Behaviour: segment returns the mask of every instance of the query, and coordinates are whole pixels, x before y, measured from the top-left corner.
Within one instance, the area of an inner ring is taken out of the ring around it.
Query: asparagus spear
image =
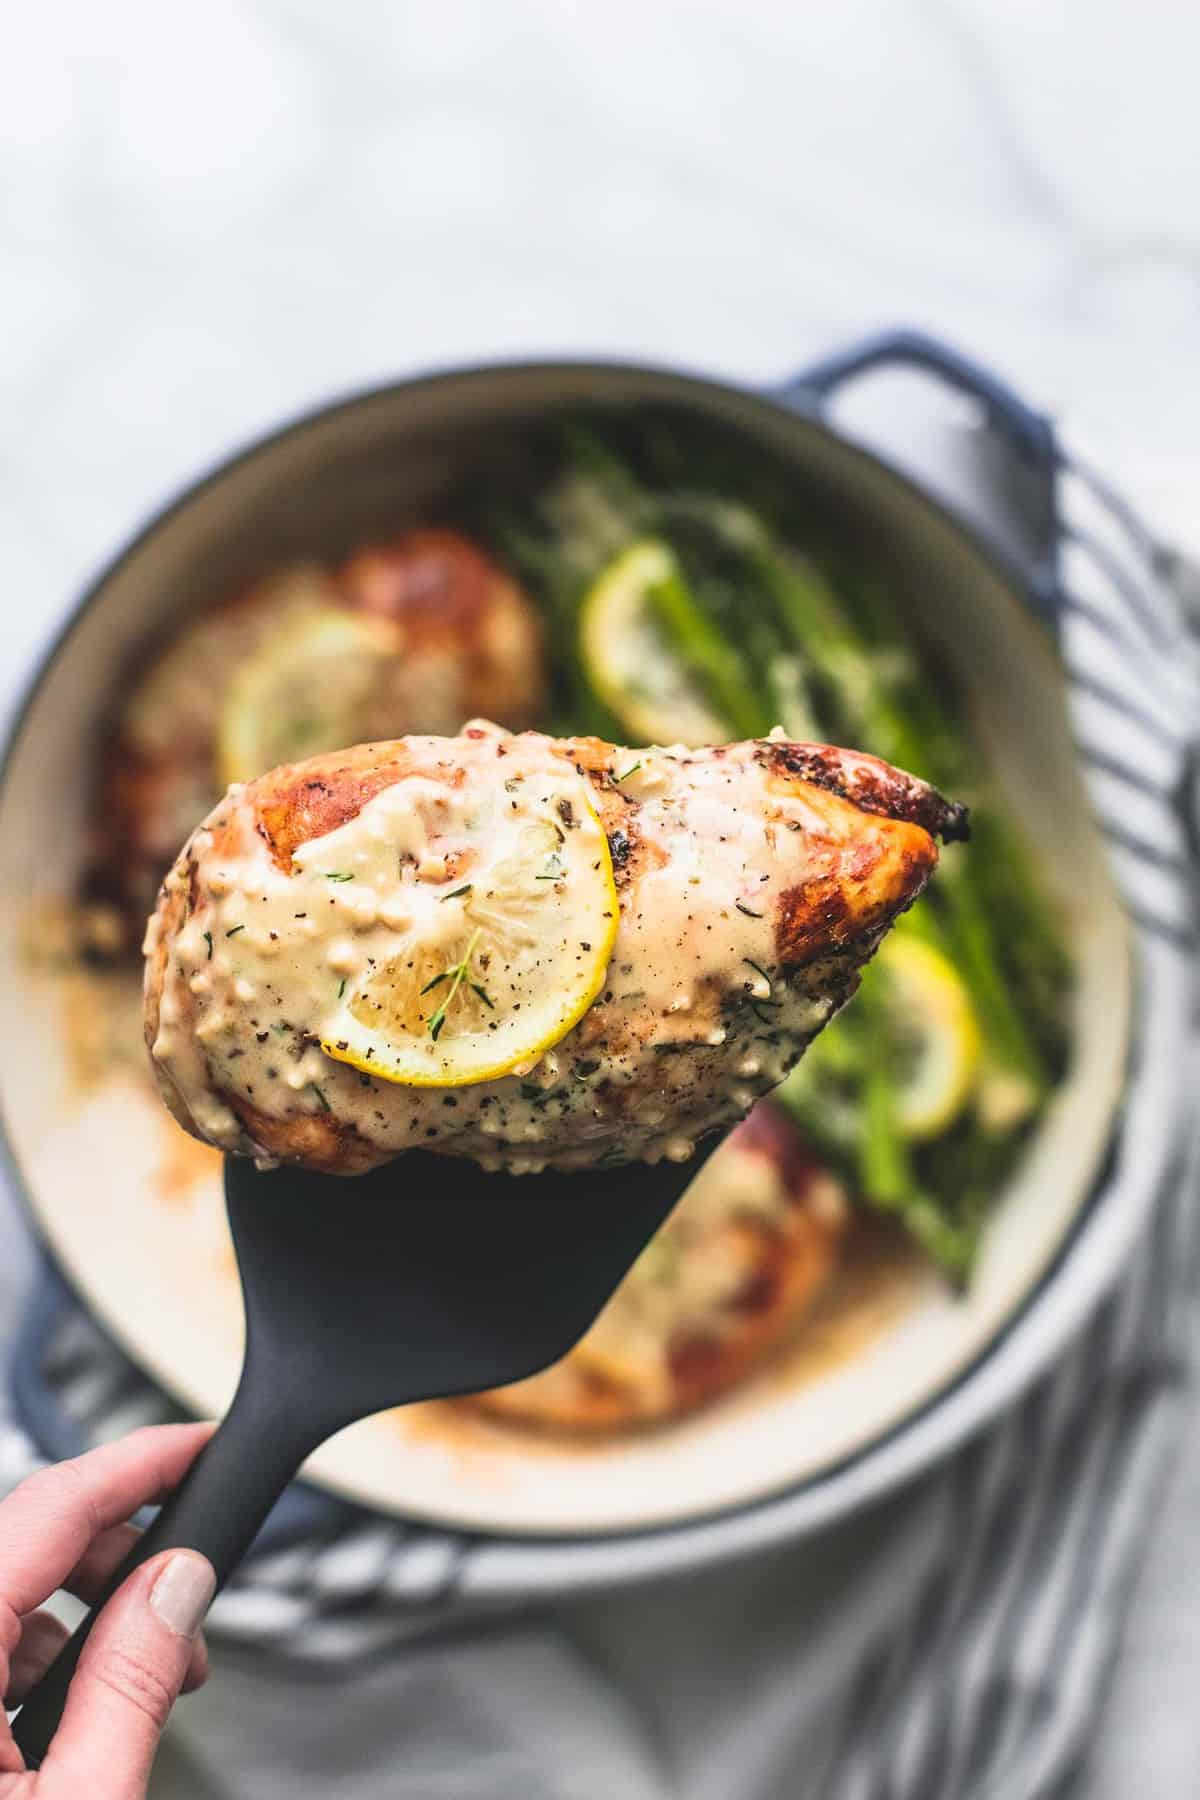
[[[712,625],[682,573],[677,573],[655,586],[649,599],[659,623],[683,663],[693,673],[717,715],[724,719],[733,738],[752,738],[763,736],[772,728],[762,703],[747,681],[742,659],[726,637]]]

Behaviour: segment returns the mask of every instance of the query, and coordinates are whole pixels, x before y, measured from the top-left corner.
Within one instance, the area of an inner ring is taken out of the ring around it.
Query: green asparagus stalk
[[[763,707],[748,681],[740,656],[704,612],[682,573],[677,573],[655,586],[649,598],[658,622],[680,658],[697,679],[714,711],[725,720],[732,737],[753,738],[763,736],[772,728]]]

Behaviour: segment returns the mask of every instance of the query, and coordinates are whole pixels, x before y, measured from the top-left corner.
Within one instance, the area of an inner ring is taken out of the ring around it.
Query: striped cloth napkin
[[[1141,1185],[1154,1196],[1152,1224],[1117,1292],[1090,1318],[1066,1356],[991,1430],[896,1497],[809,1540],[718,1568],[487,1622],[456,1605],[456,1581],[473,1550],[469,1542],[335,1511],[289,1548],[256,1558],[215,1608],[216,1674],[207,1693],[180,1709],[172,1732],[179,1760],[156,1780],[155,1795],[299,1800],[336,1790],[350,1800],[896,1800],[1065,1800],[1078,1786],[1186,1393],[1198,1279],[1200,1148],[1188,1105],[1200,1070],[1196,1009],[1197,739],[1200,734],[1200,635],[1167,559],[1117,497],[1064,453],[1054,574],[1076,737],[1092,800],[1138,932],[1141,976],[1137,1043],[1122,1122],[1103,1180]],[[77,1313],[49,1345],[49,1373],[65,1418],[87,1440],[169,1413],[164,1402]],[[0,1426],[0,1488],[37,1466],[42,1451],[12,1419]]]

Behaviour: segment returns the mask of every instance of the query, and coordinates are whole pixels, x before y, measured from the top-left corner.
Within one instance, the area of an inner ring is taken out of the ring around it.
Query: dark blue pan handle
[[[1017,572],[1024,582],[1032,608],[1054,632],[1060,618],[1058,476],[1065,463],[1051,418],[1029,406],[1008,384],[966,354],[922,332],[908,328],[892,328],[824,357],[773,391],[774,398],[791,407],[821,418],[836,392],[848,382],[879,369],[901,366],[926,374],[980,404],[994,437],[1012,451],[1014,476],[1024,497],[1022,514],[1041,521],[1025,549],[1017,553]]]
[[[818,361],[777,390],[777,397],[790,405],[811,405],[819,411],[846,382],[875,369],[897,365],[922,370],[981,403],[991,423],[1005,434],[1023,456],[1050,471],[1058,464],[1058,449],[1051,419],[1028,406],[1012,388],[970,357],[922,332],[907,328],[894,328],[874,335]]]

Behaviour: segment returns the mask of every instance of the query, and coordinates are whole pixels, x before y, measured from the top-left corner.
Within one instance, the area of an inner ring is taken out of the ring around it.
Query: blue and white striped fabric
[[[1189,1374],[1200,1246],[1200,1169],[1192,1101],[1200,1068],[1196,1028],[1198,871],[1191,825],[1200,712],[1200,646],[1150,537],[1106,488],[1068,459],[1060,476],[1062,653],[1070,681],[1074,728],[1090,795],[1139,936],[1142,979],[1137,1059],[1107,1181],[1151,1181],[1159,1192],[1152,1227],[1118,1292],[1106,1302],[1062,1364],[993,1432],[958,1455],[947,1470],[946,1554],[859,1672],[827,1792],[828,1800],[1042,1800],[1066,1791],[1084,1759],[1169,1458]]]
[[[549,1800],[1022,1800],[1061,1800],[1084,1760],[1176,1430],[1190,1362],[1190,1323],[1198,1282],[1200,1159],[1185,1096],[1198,1090],[1195,748],[1200,729],[1200,643],[1156,545],[1105,486],[1067,461],[1060,474],[1061,645],[1087,786],[1138,931],[1141,975],[1136,1056],[1118,1137],[1103,1180],[1140,1186],[1153,1200],[1153,1221],[1118,1292],[1090,1319],[1068,1355],[990,1432],[968,1445],[886,1516],[864,1587],[860,1521],[772,1556],[726,1592],[760,1597],[713,1615],[697,1584],[659,1601],[613,1603],[604,1619],[559,1607],[552,1622],[462,1639],[453,1660],[436,1643],[397,1664],[392,1685],[339,1686],[339,1726],[349,1733],[344,1764],[325,1746],[345,1798],[483,1794]],[[255,1559],[215,1609],[215,1631],[293,1657],[342,1662],[470,1614],[461,1606],[477,1545],[456,1535],[341,1515],[293,1546]],[[83,1318],[73,1314],[54,1343],[49,1375],[86,1438],[104,1437],[169,1409]],[[321,1794],[287,1732],[263,1754],[272,1776],[235,1770],[234,1742],[255,1743],[257,1730],[237,1722],[235,1695],[212,1771],[221,1794]],[[425,1681],[432,1696],[421,1709],[441,1748],[407,1776],[402,1741],[385,1783],[356,1785],[359,1748],[414,1729],[397,1697]],[[809,1580],[825,1604],[771,1620],[771,1679],[738,1696],[736,1670],[755,1667],[769,1592]],[[31,1441],[13,1426],[0,1430],[0,1487],[15,1481],[39,1460]],[[260,1708],[272,1679],[284,1694],[297,1665],[258,1664]],[[666,1651],[637,1653],[649,1618],[660,1622]],[[917,1540],[928,1547],[913,1580],[903,1568]],[[610,1674],[594,1672],[600,1645]]]

